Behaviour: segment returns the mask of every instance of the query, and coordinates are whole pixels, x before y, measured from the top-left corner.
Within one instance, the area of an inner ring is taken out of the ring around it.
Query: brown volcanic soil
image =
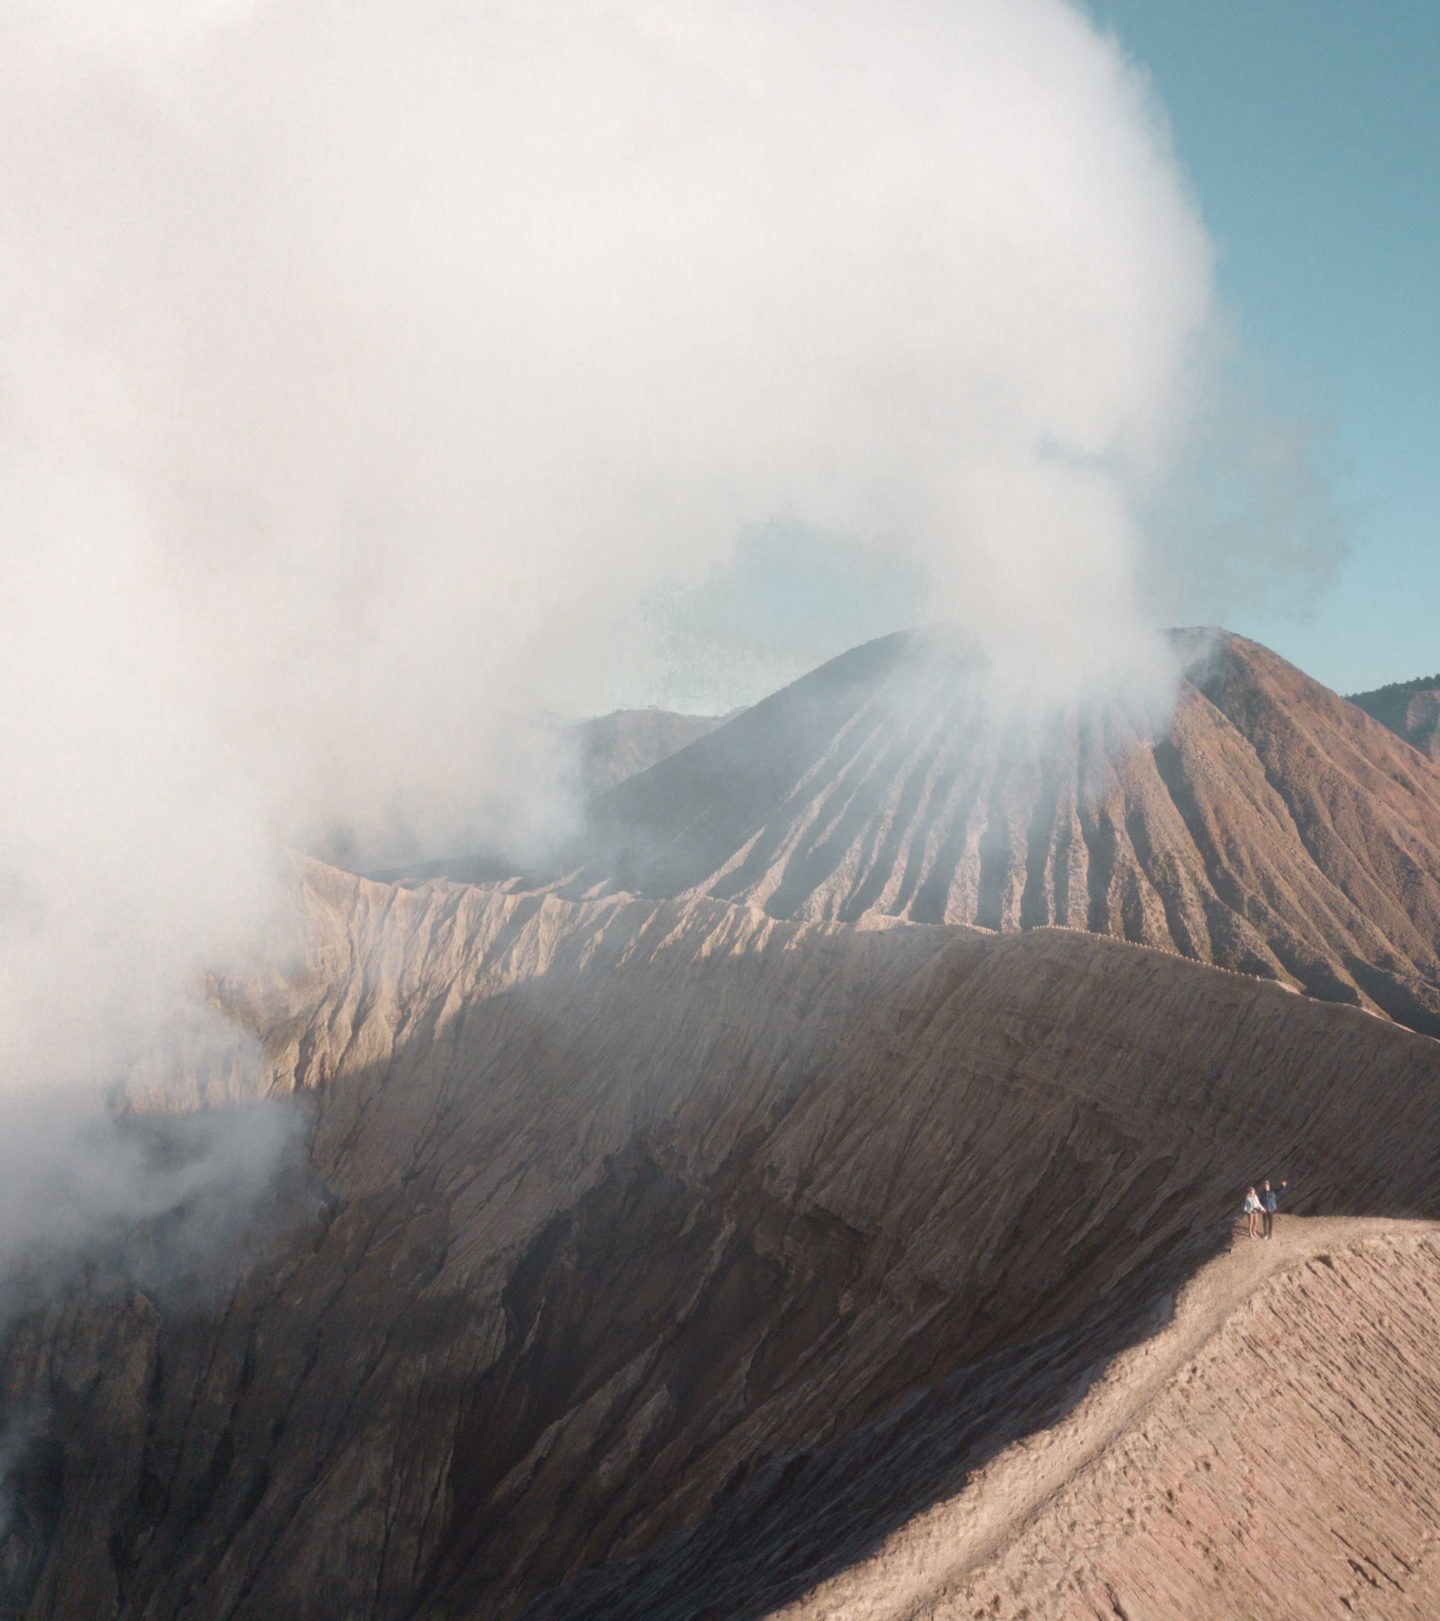
[[[1009,1442],[1063,1417],[1106,1359],[1151,1331],[1167,1293],[1223,1240],[1243,1182],[1283,1167],[1303,1209],[1416,1217],[1440,1215],[1440,1047],[1366,1014],[1119,942],[1054,929],[997,937],[963,929],[784,922],[712,901],[562,900],[440,885],[406,891],[307,867],[311,960],[303,977],[226,991],[229,1007],[268,1036],[278,1090],[295,1089],[309,1112],[317,1208],[227,1297],[207,1307],[79,1278],[61,1300],[10,1328],[0,1352],[0,1396],[12,1441],[14,1516],[0,1549],[0,1613],[26,1617],[161,1618],[750,1617],[793,1600],[939,1501]],[[1364,1464],[1373,1494],[1393,1491],[1387,1464]]]
[[[594,812],[592,855],[562,894],[626,890],[656,896],[700,894],[762,907],[773,917],[853,920],[870,913],[1010,931],[1054,923],[1106,934],[1291,984],[1315,997],[1364,1005],[1430,1034],[1440,1034],[1440,770],[1368,716],[1258,645],[1233,636],[1176,633],[1192,660],[1170,719],[1158,730],[1143,708],[1119,702],[1020,721],[991,705],[962,647],[937,632],[890,637],[846,654],[601,799]]]
[[[1440,1306],[1440,1235],[1432,1224],[1305,1219],[1280,1217],[1274,1244],[1240,1241],[1184,1288],[1173,1323],[1149,1341],[1121,1355],[1062,1424],[1009,1450],[969,1482],[963,1492],[897,1531],[880,1552],[783,1610],[784,1621],[967,1621],[974,1617],[1062,1621],[1073,1616],[1304,1621],[1327,1615],[1430,1621],[1440,1610],[1440,1454],[1434,1444],[1440,1385],[1434,1341]]]

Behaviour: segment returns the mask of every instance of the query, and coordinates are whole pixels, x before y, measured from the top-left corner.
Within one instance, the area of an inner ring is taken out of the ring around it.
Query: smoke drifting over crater
[[[657,695],[696,618],[654,623],[654,604],[725,589],[739,543],[777,524],[840,557],[889,560],[927,619],[957,619],[991,649],[1052,681],[1159,670],[1152,585],[1174,583],[1139,522],[1188,454],[1213,316],[1209,245],[1142,79],[1077,10],[1056,0],[505,3],[501,1],[114,5],[9,5],[0,60],[0,301],[0,507],[4,530],[0,679],[8,757],[0,822],[0,1059],[11,1094],[121,1071],[186,1005],[201,967],[233,967],[282,924],[277,850],[339,838],[372,864],[498,835],[535,845],[565,828],[549,741],[523,723],[541,705],[588,712]],[[693,640],[729,684],[715,705],[753,698],[706,630]]]

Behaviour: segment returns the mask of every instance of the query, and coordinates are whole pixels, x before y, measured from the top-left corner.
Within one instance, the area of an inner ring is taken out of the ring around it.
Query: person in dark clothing
[[[1268,1238],[1272,1237],[1274,1217],[1278,1208],[1278,1191],[1268,1179],[1264,1182],[1260,1197],[1263,1209],[1263,1237]],[[1289,1183],[1282,1181],[1279,1185],[1280,1190],[1287,1187]]]

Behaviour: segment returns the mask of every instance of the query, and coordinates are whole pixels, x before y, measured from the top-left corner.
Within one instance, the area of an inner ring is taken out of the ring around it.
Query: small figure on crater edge
[[[1278,1191],[1267,1178],[1263,1185],[1261,1200],[1263,1207],[1263,1237],[1268,1238],[1273,1236],[1274,1218],[1278,1208]],[[1282,1180],[1279,1185],[1279,1189],[1287,1188],[1288,1183]]]

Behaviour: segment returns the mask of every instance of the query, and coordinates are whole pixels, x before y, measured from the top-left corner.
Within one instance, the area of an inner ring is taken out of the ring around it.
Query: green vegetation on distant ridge
[[[1440,690],[1440,673],[1427,677],[1418,677],[1408,681],[1393,683],[1362,693],[1345,695],[1348,701],[1368,710],[1373,702],[1383,702],[1409,696],[1419,692]]]

